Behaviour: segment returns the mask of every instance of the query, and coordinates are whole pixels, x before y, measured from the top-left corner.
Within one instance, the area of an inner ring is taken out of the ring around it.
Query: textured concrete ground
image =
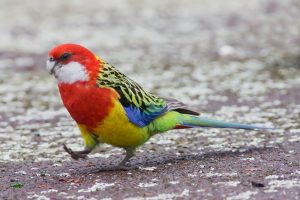
[[[233,0],[139,1],[135,0],[85,1],[33,1],[1,0],[0,5],[0,193],[0,199],[204,199],[299,199],[300,191],[300,55],[300,2],[296,0],[253,0],[245,1]],[[63,142],[75,149],[81,149],[83,145],[79,132],[61,103],[55,81],[44,69],[48,50],[57,44],[66,42],[80,43],[91,49],[152,92],[167,97],[174,97],[190,105],[204,116],[230,121],[278,127],[274,131],[219,130],[215,129],[176,130],[154,137],[141,148],[131,162],[128,170],[108,170],[122,160],[124,151],[107,145],[100,146],[87,160],[73,161],[62,149]]]

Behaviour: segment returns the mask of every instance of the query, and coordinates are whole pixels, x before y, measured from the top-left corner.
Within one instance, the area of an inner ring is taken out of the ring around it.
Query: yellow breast
[[[114,101],[114,107],[106,118],[93,130],[94,134],[98,136],[99,142],[107,143],[119,147],[136,147],[146,142],[149,138],[148,128],[144,127],[142,128],[135,125],[129,121],[123,108],[119,101]]]

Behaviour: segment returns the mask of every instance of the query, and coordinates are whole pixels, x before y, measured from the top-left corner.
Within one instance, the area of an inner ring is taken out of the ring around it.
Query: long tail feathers
[[[203,118],[196,116],[182,114],[180,118],[180,125],[179,125],[175,127],[176,129],[185,128],[203,127],[220,128],[225,128],[242,129],[246,129],[250,130],[257,129],[272,129],[274,128],[270,128],[261,126],[242,124],[238,123],[233,123],[221,121],[210,119]]]

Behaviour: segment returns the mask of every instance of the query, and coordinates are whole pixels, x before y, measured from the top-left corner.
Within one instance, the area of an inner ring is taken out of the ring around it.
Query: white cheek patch
[[[67,64],[60,67],[56,67],[55,71],[55,75],[59,83],[66,83],[71,84],[77,81],[87,81],[89,77],[88,76],[87,72],[84,66],[77,62],[71,62]]]

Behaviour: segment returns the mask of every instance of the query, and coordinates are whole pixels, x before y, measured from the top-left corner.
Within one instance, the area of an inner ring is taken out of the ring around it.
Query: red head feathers
[[[47,62],[47,68],[51,74],[54,74],[59,83],[71,84],[77,82],[93,82],[95,83],[97,75],[98,74],[100,65],[99,60],[92,52],[85,48],[79,45],[75,44],[62,44],[52,49],[49,53],[49,58]]]

